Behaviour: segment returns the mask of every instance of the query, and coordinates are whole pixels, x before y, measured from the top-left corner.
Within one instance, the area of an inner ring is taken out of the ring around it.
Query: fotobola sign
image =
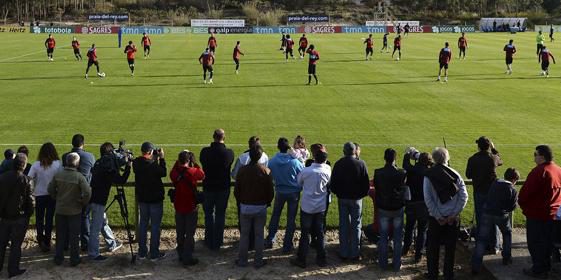
[[[73,27],[47,27],[41,26],[43,27],[36,26],[31,29],[33,33],[40,34],[38,33],[43,33],[62,34],[68,34],[75,33],[75,31]]]
[[[249,27],[245,26],[247,27],[209,27],[208,29],[208,33],[213,34],[211,33],[222,34],[238,34],[253,33],[253,27]]]
[[[342,27],[340,26],[306,26],[298,28],[298,33],[342,33]]]
[[[119,32],[120,27],[116,26],[101,26],[97,27],[93,26],[81,26],[83,27],[79,27],[76,29],[77,33],[88,34],[114,34]]]

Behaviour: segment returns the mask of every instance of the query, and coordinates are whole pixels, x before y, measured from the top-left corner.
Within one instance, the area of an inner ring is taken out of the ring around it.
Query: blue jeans
[[[203,208],[205,216],[205,245],[212,250],[219,250],[223,243],[223,238],[225,222],[225,215],[230,193],[230,188],[223,191],[212,192],[204,191],[204,197]]]
[[[36,213],[35,220],[36,218],[37,241],[46,244],[50,244],[52,233],[56,202],[50,195],[46,195],[42,196],[35,196],[36,206],[35,204]]]
[[[158,258],[160,253],[159,248],[160,243],[161,223],[163,215],[163,202],[155,203],[143,203],[139,202],[138,204],[140,212],[139,231],[139,249],[138,253],[140,257],[145,257],[148,255],[147,242],[147,236],[148,224],[152,225],[151,226],[150,243],[150,258]]]
[[[476,245],[472,259],[472,269],[476,271],[480,271],[483,259],[485,248],[489,241],[492,227],[498,226],[503,237],[503,242],[502,259],[510,259],[511,257],[512,236],[511,219],[510,215],[498,216],[484,214],[482,218],[480,228],[481,230],[477,238]]]
[[[87,249],[87,246],[89,242],[89,237],[90,233],[89,228],[90,230],[90,210],[89,205],[82,209],[81,217],[80,234],[80,245],[82,249],[82,250]]]
[[[102,233],[106,243],[108,250],[116,247],[117,243],[114,236],[112,231],[109,227],[107,218],[105,214],[105,207],[106,206],[94,203],[89,204],[91,220],[90,223],[90,234],[88,242],[88,255],[93,258],[94,258],[100,255],[99,248],[99,234]]]
[[[310,235],[317,237],[317,242],[316,251],[317,255],[316,259],[319,261],[325,261],[326,257],[325,245],[324,238],[324,222],[325,212],[321,212],[312,214],[300,210],[301,233],[301,237],[299,242],[298,253],[297,255],[299,260],[304,263],[306,263],[306,259],[308,252],[310,244]]]
[[[393,215],[386,215],[387,212],[379,209],[379,213],[380,237],[378,244],[378,262],[381,268],[385,269],[388,264],[388,240],[390,228],[390,224],[393,225],[393,244],[394,248],[393,259],[393,266],[394,270],[399,270],[401,266],[401,258],[402,246],[403,232],[404,210],[403,208],[395,211],[397,216]]]
[[[339,220],[339,241],[340,245],[339,252],[341,257],[348,258],[354,258],[359,257],[360,249],[361,226],[362,214],[362,200],[340,199],[338,200]]]
[[[483,218],[484,206],[487,200],[487,194],[477,193],[479,192],[474,192],[474,205],[476,224],[476,236],[479,236],[480,226]],[[490,249],[500,249],[499,239],[500,241],[499,230],[495,225],[494,227],[489,228],[490,233],[489,234],[489,238],[486,244],[485,243],[485,248]]]
[[[278,191],[275,195],[274,205],[273,210],[268,229],[268,234],[267,238],[265,242],[269,245],[273,243],[278,229],[280,217],[285,203],[287,204],[287,223],[285,235],[283,243],[283,251],[286,252],[293,250],[293,240],[294,234],[296,227],[296,216],[298,211],[298,207],[300,196],[300,192],[290,193],[278,193]]]

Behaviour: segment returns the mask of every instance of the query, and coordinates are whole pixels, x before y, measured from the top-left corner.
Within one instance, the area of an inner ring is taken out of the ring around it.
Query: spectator
[[[292,148],[289,152],[293,157],[304,163],[307,161],[310,156],[310,152],[307,150],[306,145],[305,139],[302,135],[297,135],[294,140],[294,142]]]
[[[497,178],[496,172],[496,168],[502,165],[502,162],[497,151],[489,138],[482,136],[476,140],[479,151],[469,158],[466,169],[466,177],[473,180],[475,217],[477,227],[476,228],[476,236],[479,236],[479,230],[482,218],[483,218],[483,209],[486,202],[489,190],[491,185]],[[500,237],[496,227],[491,227],[490,239],[488,244],[485,244],[487,250],[496,255],[500,250],[500,245],[499,243]]]
[[[303,169],[303,163],[289,154],[290,146],[287,138],[279,138],[277,147],[279,151],[269,162],[269,167],[274,180],[276,193],[274,203],[273,212],[270,220],[268,236],[265,242],[265,248],[272,248],[278,228],[281,213],[285,203],[287,204],[287,223],[283,245],[282,253],[290,253],[293,249],[293,238],[296,225],[296,218],[300,196],[302,188],[298,185],[297,176]]]
[[[454,279],[454,269],[456,241],[458,238],[460,219],[460,214],[467,203],[468,197],[465,184],[458,172],[448,166],[449,156],[448,150],[444,148],[437,148],[433,151],[432,156],[435,162],[434,166],[428,170],[424,179],[424,197],[429,213],[427,260],[428,271],[427,278],[432,280],[438,278],[439,270],[439,255],[441,243],[445,246],[444,274],[444,279]]]
[[[205,216],[205,245],[211,250],[215,251],[219,250],[223,243],[226,210],[230,193],[230,171],[234,158],[234,154],[232,150],[227,148],[224,143],[225,139],[225,133],[223,129],[215,129],[213,136],[214,142],[210,144],[210,147],[206,147],[201,150],[200,159],[205,175],[203,182],[203,190],[205,198],[203,205]]]
[[[20,268],[21,252],[21,248],[29,222],[29,218],[33,213],[33,200],[31,190],[30,178],[23,174],[27,161],[27,156],[22,153],[18,153],[16,157],[12,160],[13,165],[12,169],[0,175],[0,271],[2,270],[7,244],[10,243],[10,254],[8,262],[8,274],[10,278],[23,274],[26,270]]]
[[[561,169],[557,164],[553,162],[553,154],[551,148],[546,145],[540,145],[536,147],[534,154],[534,160],[537,166],[529,173],[525,182],[519,193],[519,204],[526,218],[527,243],[529,252],[531,256],[533,264],[531,268],[522,270],[526,275],[537,278],[547,278],[551,267],[551,260],[553,244],[552,238],[554,219],[555,215],[561,204]]]
[[[83,175],[79,173],[78,169],[80,161],[80,157],[78,153],[72,152],[67,155],[65,168],[57,173],[49,184],[48,191],[52,198],[56,200],[56,207],[55,211],[56,217],[56,251],[54,260],[56,265],[61,265],[64,260],[64,248],[68,243],[70,247],[70,260],[71,266],[77,266],[80,262],[79,248],[80,226],[82,209],[88,204],[91,196],[91,189]]]
[[[113,252],[122,247],[122,243],[116,240],[110,228],[108,228],[108,221],[105,209],[109,196],[112,184],[121,185],[127,182],[131,169],[132,162],[125,158],[127,160],[123,174],[121,174],[120,168],[117,164],[117,160],[114,153],[114,146],[110,142],[106,142],[100,146],[100,159],[96,161],[92,169],[92,182],[91,180],[92,195],[89,206],[91,213],[91,220],[90,233],[88,247],[88,254],[91,259],[97,261],[102,261],[107,258],[99,253],[99,233],[103,231],[108,251]]]
[[[508,265],[512,263],[511,249],[512,243],[512,213],[516,207],[517,199],[517,192],[514,187],[520,176],[519,172],[513,168],[508,168],[504,175],[504,180],[498,179],[492,184],[488,194],[488,200],[484,207],[480,234],[477,239],[476,245],[472,259],[472,270],[473,274],[478,274],[481,269],[485,245],[489,239],[491,231],[489,229],[494,226],[498,226],[503,237],[503,242],[502,261],[504,265]]]
[[[28,159],[29,157],[29,149],[24,145],[23,145],[18,148],[17,153],[21,153],[25,154]],[[31,165],[28,161],[27,163],[24,170],[24,175],[28,175],[31,167]]]
[[[311,166],[315,161],[315,156],[318,152],[322,152],[327,153],[326,149],[323,145],[319,143],[315,143],[310,146],[311,153],[314,158],[310,158],[304,163],[305,167]],[[329,184],[327,186],[327,192],[326,207],[324,212],[323,225],[323,229],[322,233],[325,234],[327,229],[327,218],[329,207],[329,203],[330,205],[332,199]],[[311,231],[311,236],[310,247],[316,248],[318,243],[317,242],[318,238],[317,234],[313,231]],[[325,163],[331,167],[331,163],[328,159]]]
[[[242,155],[239,156],[234,165],[231,176],[234,181],[240,168],[247,165],[250,161],[249,152],[252,147],[256,145],[260,145],[260,138],[257,136],[251,136],[248,141],[249,149],[245,151]],[[254,231],[252,227],[249,231],[249,251],[252,251],[255,238],[253,233]],[[262,151],[262,155],[258,162],[260,164],[267,167],[269,159],[266,153]],[[238,224],[238,228],[241,234],[240,206],[239,203],[237,203]]]
[[[198,202],[196,198],[197,192],[197,183],[205,178],[205,174],[196,162],[194,154],[187,149],[179,153],[178,158],[170,174],[170,178],[174,185],[175,189],[174,205],[175,211],[177,246],[177,252],[179,257],[179,261],[186,266],[190,266],[198,264],[199,260],[193,256],[195,242],[194,237],[197,225],[198,217]]]
[[[393,254],[393,271],[398,272],[401,268],[401,259],[404,215],[405,199],[405,192],[406,172],[402,169],[398,169],[396,165],[397,152],[390,148],[385,150],[384,154],[385,166],[374,171],[373,183],[376,190],[376,204],[378,208],[379,221],[380,225],[380,239],[378,243],[378,263],[381,268],[385,270],[388,265],[388,238],[390,235],[390,226],[393,230],[393,242],[395,254]]]
[[[13,168],[13,159],[15,158],[15,154],[13,150],[11,149],[6,149],[4,152],[4,159],[0,164],[0,174],[1,174],[10,170]]]
[[[404,256],[408,254],[412,241],[413,232],[416,225],[417,233],[415,243],[415,255],[414,259],[417,264],[422,258],[422,252],[426,242],[426,234],[429,215],[424,199],[423,186],[424,174],[433,164],[431,155],[425,152],[421,153],[409,150],[404,156],[402,165],[407,173],[407,185],[409,186],[411,194],[411,200],[407,202],[405,210],[406,214],[406,221],[404,238],[403,253]],[[411,160],[415,160],[415,164],[411,166]]]
[[[337,161],[333,168],[331,179],[331,190],[338,198],[339,220],[339,257],[343,260],[348,260],[357,261],[361,259],[360,254],[361,221],[362,219],[362,198],[367,195],[370,187],[367,169],[364,162],[356,159],[356,145],[351,142],[346,142],[343,149],[344,157]]]
[[[298,183],[303,189],[300,217],[301,227],[301,236],[298,249],[297,257],[291,260],[291,264],[304,268],[306,267],[306,260],[310,242],[309,237],[311,232],[317,238],[316,245],[316,262],[318,266],[323,267],[327,265],[324,237],[324,221],[328,195],[328,185],[331,175],[331,167],[326,164],[327,160],[327,153],[320,150],[314,154],[314,163],[310,166],[303,169],[297,176]]]
[[[267,263],[263,260],[264,240],[264,227],[266,222],[267,210],[268,205],[272,202],[274,194],[273,183],[270,170],[266,166],[259,164],[263,152],[260,145],[255,145],[250,148],[249,154],[250,156],[250,162],[248,165],[241,167],[237,174],[234,192],[234,196],[240,205],[240,219],[241,229],[239,249],[239,256],[236,265],[243,267],[248,265],[249,232],[253,228],[255,238],[254,245],[255,250],[254,265],[258,269]]]
[[[140,212],[139,229],[139,249],[138,254],[140,259],[144,259],[148,257],[152,260],[156,261],[165,258],[166,254],[159,250],[160,241],[161,225],[163,214],[164,186],[161,178],[167,175],[166,165],[163,149],[156,149],[152,143],[148,142],[144,142],[141,146],[142,155],[133,160],[133,170],[135,174],[135,191]],[[147,232],[149,223],[151,227],[150,234],[150,250],[148,253],[147,242]]]
[[[72,145],[73,147],[70,152],[62,155],[62,163],[63,167],[66,167],[66,163],[65,161],[69,153],[73,152],[77,153],[80,157],[79,165],[78,170],[85,178],[88,185],[90,185],[92,176],[91,170],[95,162],[95,157],[91,153],[84,151],[84,136],[80,134],[75,134],[72,139]],[[82,211],[80,233],[80,239],[81,247],[82,251],[87,251],[87,247],[89,239],[90,217],[90,210],[86,203],[86,207]]]
[[[42,252],[46,252],[50,251],[51,245],[51,239],[56,201],[48,194],[48,185],[52,180],[56,173],[60,172],[62,166],[56,148],[52,143],[49,142],[42,145],[40,149],[37,161],[33,163],[29,173],[29,176],[32,180],[34,186],[33,190],[33,194],[35,197],[35,216],[37,235],[37,241]]]

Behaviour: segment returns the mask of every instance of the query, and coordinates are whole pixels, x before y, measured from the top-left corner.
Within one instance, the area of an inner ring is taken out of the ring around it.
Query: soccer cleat
[[[446,82],[448,82],[448,78],[446,76],[444,80]]]
[[[440,76],[438,76],[436,82],[437,80],[437,82],[441,80]]]
[[[134,77],[134,73],[131,73],[131,77]]]
[[[235,71],[236,75],[239,74],[239,70],[237,70]]]
[[[209,81],[209,84],[213,84],[213,80],[211,78]]]
[[[207,81],[205,80],[203,80],[204,84],[207,84]]]
[[[85,79],[88,79],[88,74],[85,74]]]

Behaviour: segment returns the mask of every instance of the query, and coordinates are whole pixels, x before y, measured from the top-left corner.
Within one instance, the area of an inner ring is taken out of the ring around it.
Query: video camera
[[[405,152],[407,154],[408,154],[411,159],[418,160],[420,156],[420,153],[416,148],[412,147],[408,147]]]
[[[114,156],[117,167],[120,168],[126,165],[127,163],[128,162],[133,160],[134,158],[133,152],[130,150],[125,148],[126,143],[125,140],[121,140],[120,139],[118,148],[113,151]]]

